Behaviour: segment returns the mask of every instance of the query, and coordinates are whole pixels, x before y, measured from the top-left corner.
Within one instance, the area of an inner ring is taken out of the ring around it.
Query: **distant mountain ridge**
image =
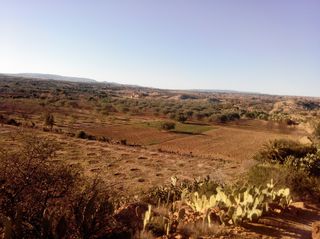
[[[122,86],[136,88],[150,88],[157,89],[159,88],[140,86],[141,85],[124,84],[113,82],[103,81],[99,81],[89,78],[80,77],[64,76],[55,74],[35,73],[0,73],[1,75],[5,75],[14,77],[31,78],[39,80],[47,80],[64,81],[80,83],[97,83],[108,84],[121,87]],[[183,91],[205,93],[231,93],[236,94],[234,93],[255,94],[259,94],[261,93],[255,92],[245,92],[233,90],[229,90],[209,89],[183,89],[185,90],[179,89],[172,89],[170,90],[176,91]],[[162,89],[164,90],[168,90],[170,89]]]
[[[138,88],[145,88],[159,90],[163,90],[180,91],[184,92],[203,93],[220,93],[241,94],[264,95],[269,95],[269,94],[257,92],[243,91],[232,90],[210,89],[162,89],[153,87],[149,87],[137,85],[117,83],[116,82],[100,81],[95,80],[90,78],[78,77],[65,76],[53,74],[35,73],[0,73],[0,75],[9,76],[14,77],[31,78],[39,80],[46,80],[65,81],[79,83],[92,83],[107,84],[121,87],[121,86],[125,87]]]
[[[7,75],[20,77],[29,78],[41,79],[48,80],[67,81],[71,82],[90,83],[96,83],[97,81],[93,79],[88,78],[76,77],[64,76],[52,74],[33,73],[20,73],[16,74],[5,74]]]
[[[230,90],[213,89],[191,89],[189,90],[195,92],[212,93],[230,93],[237,94],[235,93],[244,94],[250,94],[265,95],[269,95],[265,93],[263,93],[252,91],[246,91]]]

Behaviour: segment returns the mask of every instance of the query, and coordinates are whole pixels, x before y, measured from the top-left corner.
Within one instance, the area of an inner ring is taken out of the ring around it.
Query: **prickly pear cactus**
[[[217,200],[215,195],[211,195],[209,199],[204,195],[203,195],[200,197],[197,191],[191,196],[190,200],[187,200],[186,202],[194,211],[202,213],[206,213],[210,208],[214,208],[217,204]]]
[[[290,190],[287,188],[276,190],[274,188],[275,186],[273,180],[264,187],[260,186],[261,187],[250,186],[246,185],[239,190],[235,189],[230,193],[225,192],[220,186],[216,188],[217,193],[210,196],[209,199],[204,195],[200,196],[197,192],[193,193],[190,199],[186,203],[195,211],[207,215],[209,210],[217,206],[222,209],[218,214],[219,217],[222,224],[240,224],[243,220],[252,221],[256,221],[265,213],[269,211],[269,203],[275,203],[284,208],[288,207],[292,201],[290,194]],[[209,218],[207,222],[211,223]]]

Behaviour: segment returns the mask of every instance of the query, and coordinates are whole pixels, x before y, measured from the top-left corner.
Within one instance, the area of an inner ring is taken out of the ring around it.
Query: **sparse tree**
[[[187,116],[182,113],[180,113],[177,117],[177,121],[181,122],[179,123],[183,123],[187,120]]]

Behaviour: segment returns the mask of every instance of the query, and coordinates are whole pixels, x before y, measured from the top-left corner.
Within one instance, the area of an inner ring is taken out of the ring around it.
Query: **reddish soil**
[[[193,155],[222,158],[224,159],[233,160],[240,162],[251,159],[254,154],[266,143],[271,140],[278,138],[295,138],[296,136],[291,135],[258,131],[229,127],[220,126],[218,128],[208,131],[201,135],[189,136],[172,140],[153,146],[155,148],[159,148],[165,151],[188,153],[192,152]]]

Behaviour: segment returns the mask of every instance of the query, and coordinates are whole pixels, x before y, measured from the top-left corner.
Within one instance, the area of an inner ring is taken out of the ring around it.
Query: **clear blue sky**
[[[320,0],[134,0],[20,0],[0,0],[0,72],[7,73],[35,72],[87,77],[107,81],[163,88],[200,89],[226,89],[281,94],[320,96]]]

